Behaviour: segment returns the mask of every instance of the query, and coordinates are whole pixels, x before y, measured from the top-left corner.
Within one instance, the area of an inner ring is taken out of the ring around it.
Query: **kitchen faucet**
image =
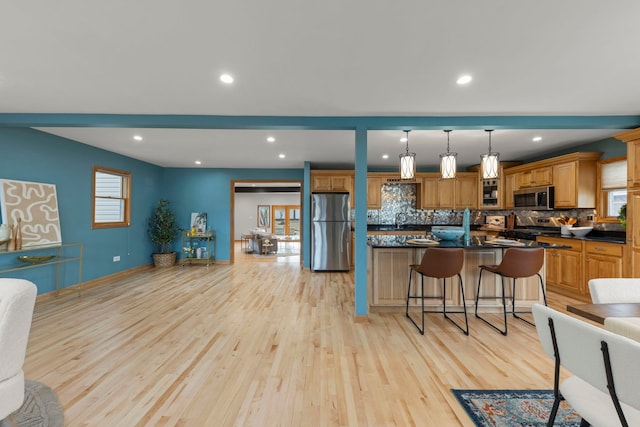
[[[396,218],[395,222],[396,222],[395,226],[396,228],[400,228],[401,225],[406,222],[407,218],[406,213],[402,212],[397,212],[395,218]]]

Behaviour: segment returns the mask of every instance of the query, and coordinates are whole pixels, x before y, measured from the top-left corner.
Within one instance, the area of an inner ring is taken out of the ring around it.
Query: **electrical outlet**
[[[120,256],[114,256],[113,258],[113,262],[119,262],[120,260]]]
[[[594,221],[594,215],[587,215],[587,220],[590,221]]]

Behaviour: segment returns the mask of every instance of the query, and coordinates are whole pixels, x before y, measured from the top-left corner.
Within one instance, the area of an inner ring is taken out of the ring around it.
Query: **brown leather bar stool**
[[[460,274],[464,260],[464,250],[459,248],[427,248],[419,265],[410,265],[408,289],[406,304],[406,316],[416,327],[421,334],[424,335],[424,313],[443,313],[444,317],[461,330],[465,335],[469,335],[469,330],[466,309],[466,304],[464,298],[464,290],[462,278]],[[458,275],[463,305],[463,311],[447,311],[446,306],[446,279]],[[442,279],[442,295],[429,297],[424,295],[424,276],[440,279]],[[421,329],[409,314],[409,303],[411,299],[421,299],[422,325]],[[425,311],[424,304],[425,299],[437,299],[442,297],[442,303],[443,307],[442,311]],[[411,287],[413,272],[421,275],[421,292],[419,296],[411,296]],[[455,313],[464,313],[465,321],[465,328],[461,326],[447,315]]]
[[[537,275],[539,279],[545,306],[547,304],[543,281],[539,271],[542,267],[544,262],[544,248],[532,248],[528,249],[518,248],[508,248],[504,253],[502,260],[500,265],[479,265],[480,271],[475,302],[475,316],[491,326],[504,335],[507,335],[507,313],[511,314],[516,318],[521,320],[533,326],[536,326],[531,322],[518,316],[518,314],[531,314],[531,311],[516,311],[515,301],[516,279]],[[501,298],[503,307],[504,329],[500,329],[496,326],[485,319],[478,315],[478,303],[479,299],[494,299],[497,297],[480,297],[480,290],[483,271],[488,271],[501,276],[502,292]],[[504,278],[513,278],[512,286],[511,307],[511,311],[507,311]]]

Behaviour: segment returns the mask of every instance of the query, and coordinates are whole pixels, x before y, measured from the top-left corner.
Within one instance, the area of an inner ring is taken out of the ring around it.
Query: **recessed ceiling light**
[[[269,136],[268,138],[267,136],[267,141],[271,143],[274,142],[275,142],[275,138],[271,136]]]
[[[539,136],[537,136],[531,139],[533,140],[531,141],[538,142],[542,140],[542,137]]]
[[[256,187],[256,184],[251,184],[252,187]]]
[[[459,85],[464,85],[469,83],[473,80],[472,79],[471,75],[463,75],[459,77],[456,82]]]
[[[142,141],[143,139],[143,137],[139,135],[135,135],[134,134],[133,139],[137,141]]]
[[[195,163],[197,165],[201,165],[201,161],[200,160],[196,160]]]
[[[225,73],[221,75],[220,74],[220,79],[223,83],[230,84],[234,82],[234,78],[229,74]]]
[[[389,155],[387,154],[383,154],[382,157],[384,159],[388,159],[389,157]]]
[[[406,137],[402,137],[400,140],[400,142],[405,143],[407,142],[408,138]]]
[[[280,155],[279,153],[279,158],[283,159],[287,156],[286,155],[281,153]]]

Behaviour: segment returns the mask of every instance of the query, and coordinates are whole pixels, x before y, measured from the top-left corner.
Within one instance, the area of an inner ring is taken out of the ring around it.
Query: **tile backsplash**
[[[383,184],[381,195],[381,209],[367,210],[367,222],[371,224],[394,224],[398,220],[405,224],[442,224],[461,225],[463,210],[450,210],[446,209],[428,210],[416,209],[417,194],[417,188],[415,184],[391,184]],[[538,211],[524,210],[472,210],[471,220],[473,224],[480,225],[485,222],[484,215],[507,215],[513,211],[520,218],[541,218],[567,216],[578,219],[578,226],[593,226],[595,230],[612,231],[626,231],[620,223],[599,223],[592,220],[595,216],[595,209],[571,209],[569,210]]]

